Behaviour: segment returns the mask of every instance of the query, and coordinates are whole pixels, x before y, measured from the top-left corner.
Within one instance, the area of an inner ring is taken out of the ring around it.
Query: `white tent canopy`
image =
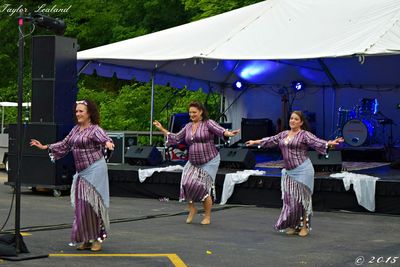
[[[228,84],[240,78],[253,83],[268,84],[288,84],[281,76],[288,76],[285,69],[289,66],[285,60],[300,59],[292,64],[296,64],[294,72],[301,66],[313,72],[308,82],[319,84],[329,83],[319,63],[305,59],[344,57],[358,55],[391,55],[400,53],[400,2],[396,0],[334,0],[269,0],[209,18],[151,34],[79,52],[78,59],[81,63],[91,61],[83,73],[91,74],[95,69],[98,75],[111,77],[114,73],[120,78],[150,81],[149,71],[156,71],[160,76],[157,82],[161,84],[171,83],[180,87],[194,83],[194,89],[199,83],[210,82],[221,84]],[[331,70],[339,83],[363,84],[377,81],[350,80],[335,72],[336,68],[332,66]],[[358,58],[352,58],[344,61],[346,65],[352,63],[351,69],[359,65]],[[269,78],[269,72],[275,76],[275,71],[281,78]],[[249,64],[254,66],[251,73],[246,73]],[[267,60],[280,60],[272,62]]]
[[[87,50],[78,53],[78,66],[81,73],[110,77],[114,75],[122,79],[133,79],[146,82],[152,80],[157,84],[167,84],[179,88],[186,86],[191,89],[227,88],[235,81],[240,79],[254,86],[276,89],[289,86],[293,80],[303,80],[308,87],[323,88],[375,88],[388,90],[400,86],[400,76],[398,72],[400,65],[400,1],[396,0],[268,0],[216,16],[158,32]],[[332,117],[336,107],[331,107],[330,117]]]

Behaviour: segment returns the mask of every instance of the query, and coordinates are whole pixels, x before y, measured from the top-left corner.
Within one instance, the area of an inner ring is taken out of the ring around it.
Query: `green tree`
[[[226,12],[262,1],[263,0],[227,0],[223,1],[213,0],[181,0],[185,7],[185,9],[190,17],[192,22],[193,21],[201,19],[220,14]]]

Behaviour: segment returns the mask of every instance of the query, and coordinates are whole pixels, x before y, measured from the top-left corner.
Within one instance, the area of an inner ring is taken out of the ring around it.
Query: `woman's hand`
[[[245,143],[247,147],[248,146],[259,145],[259,144],[258,140],[250,140]]]
[[[160,130],[164,129],[162,125],[159,121],[155,120],[153,123],[154,126]]]
[[[338,145],[343,142],[344,142],[344,138],[342,137],[338,137],[340,138],[337,138],[333,140],[329,140],[328,143],[328,147],[331,148],[332,148]]]
[[[109,141],[107,141],[105,145],[107,149],[111,150],[115,150],[114,149],[115,146],[113,142]]]
[[[153,125],[157,128],[162,132],[163,132],[164,135],[167,136],[169,132],[167,132],[169,131],[165,129],[159,121],[155,120],[153,123]]]
[[[45,145],[41,144],[41,142],[35,139],[31,139],[30,144],[30,146],[34,146],[42,150],[48,149],[48,145]]]
[[[231,131],[227,130],[224,132],[224,136],[228,137],[232,137],[236,135],[240,132],[240,129],[235,130]]]

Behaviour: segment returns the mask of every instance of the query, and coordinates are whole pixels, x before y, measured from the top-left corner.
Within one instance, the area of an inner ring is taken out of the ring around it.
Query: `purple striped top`
[[[209,161],[217,156],[218,152],[217,148],[215,147],[214,140],[214,136],[223,137],[226,130],[213,120],[209,119],[204,121],[200,121],[197,129],[193,135],[192,133],[193,123],[191,122],[187,124],[181,131],[175,134],[173,133],[168,134],[167,139],[168,144],[176,144],[180,142],[185,141],[189,146],[189,160],[192,164],[197,165],[201,165]]]
[[[295,168],[303,163],[308,157],[308,148],[314,149],[321,154],[326,154],[327,148],[327,141],[318,138],[310,132],[302,130],[295,135],[293,137],[286,145],[285,140],[289,133],[289,130],[280,132],[280,133],[274,136],[263,138],[260,144],[261,146],[266,148],[270,147],[279,146],[283,156],[284,164],[285,168],[289,170]]]
[[[55,160],[59,159],[65,156],[72,150],[73,156],[74,158],[76,171],[79,172],[85,169],[98,160],[103,156],[103,149],[107,141],[113,141],[99,125],[91,125],[87,128],[80,130],[79,125],[76,125],[70,132],[62,141],[49,145],[49,148]]]

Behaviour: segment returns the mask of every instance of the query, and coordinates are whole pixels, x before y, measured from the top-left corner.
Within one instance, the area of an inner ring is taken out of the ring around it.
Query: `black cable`
[[[119,223],[139,221],[144,220],[161,218],[178,216],[185,215],[186,215],[190,212],[186,211],[181,212],[165,214],[149,215],[148,215],[135,218],[122,218],[110,220],[110,224]],[[67,223],[69,224],[61,224],[42,226],[35,226],[21,227],[21,231],[26,232],[30,232],[49,231],[56,230],[67,229],[72,227],[72,223]],[[212,208],[212,212],[223,210],[239,207],[241,207],[244,205],[232,205],[230,206]],[[9,229],[4,232],[12,232],[15,230],[13,229]],[[203,209],[199,209],[199,213],[203,213],[204,211]],[[250,205],[245,205],[248,206]]]
[[[16,190],[15,187],[14,187],[12,199],[8,214],[6,219],[4,223],[0,229],[0,233],[2,232],[4,228],[7,224],[10,217],[13,206],[15,195]]]
[[[13,206],[16,193],[16,187],[14,186],[13,194],[11,203],[7,217],[4,223],[0,229],[0,232],[2,232],[4,228],[7,224],[10,217]],[[26,123],[22,126],[24,126],[23,132],[23,136],[22,138],[24,142],[26,138],[26,129],[27,125]],[[23,154],[23,145],[21,148]],[[23,162],[19,162],[20,165]]]

